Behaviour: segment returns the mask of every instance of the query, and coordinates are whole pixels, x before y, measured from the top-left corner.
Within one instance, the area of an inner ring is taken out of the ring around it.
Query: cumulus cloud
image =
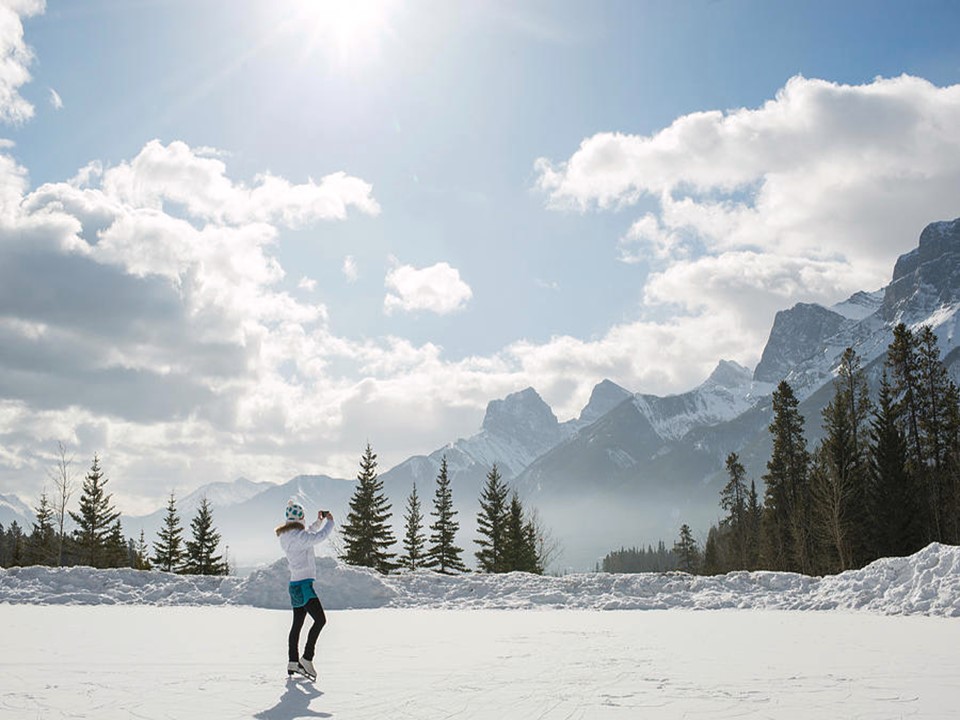
[[[180,208],[196,220],[238,225],[254,222],[277,223],[287,227],[298,228],[322,220],[344,220],[350,207],[371,215],[380,214],[379,205],[371,195],[372,186],[361,179],[338,172],[325,176],[318,183],[311,179],[302,184],[293,184],[283,178],[268,174],[257,175],[252,186],[236,183],[227,177],[225,164],[218,154],[205,149],[193,149],[178,140],[165,145],[152,139],[130,163],[122,163],[105,171],[102,180],[104,192],[118,201],[135,208],[161,210],[167,207]]]
[[[51,105],[55,110],[59,110],[63,108],[64,104],[62,99],[58,92],[52,88],[49,88],[49,100]]]
[[[29,66],[33,59],[33,52],[24,42],[23,19],[43,12],[45,5],[44,0],[4,0],[0,5],[0,121],[8,123],[21,123],[31,118],[34,113],[34,106],[19,94],[20,88],[30,80]]]
[[[796,76],[761,107],[689,113],[649,136],[607,131],[586,138],[566,161],[537,160],[538,184],[552,208],[585,211],[623,210],[641,204],[655,208],[635,219],[618,243],[621,260],[644,264],[651,269],[642,295],[648,315],[656,315],[658,306],[681,311],[687,318],[653,325],[637,323],[647,333],[684,335],[685,329],[709,318],[727,333],[741,332],[740,340],[758,356],[776,310],[802,300],[832,304],[859,290],[885,286],[897,256],[913,247],[922,228],[931,221],[956,217],[960,169],[960,85],[938,87],[921,78],[904,76],[852,86]],[[702,340],[698,352],[712,358],[725,355],[719,336]],[[664,358],[638,334],[639,351],[653,362]]]
[[[388,291],[384,301],[384,310],[389,314],[398,310],[407,312],[426,311],[444,315],[463,309],[472,296],[472,289],[461,279],[459,271],[444,261],[428,267],[419,269],[409,265],[398,265],[389,271],[385,279],[385,285]]]

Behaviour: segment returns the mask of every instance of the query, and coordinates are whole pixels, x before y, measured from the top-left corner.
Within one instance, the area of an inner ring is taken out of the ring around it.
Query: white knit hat
[[[303,507],[292,498],[288,502],[285,511],[285,517],[287,522],[303,522],[305,515]]]

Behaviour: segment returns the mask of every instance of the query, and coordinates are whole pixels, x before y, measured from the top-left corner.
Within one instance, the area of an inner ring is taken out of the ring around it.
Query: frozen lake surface
[[[960,621],[944,617],[892,616],[850,611],[692,610],[500,610],[384,609],[331,611],[319,644],[317,684],[285,677],[285,639],[290,615],[286,611],[230,606],[47,605],[1,604],[2,650],[0,657],[0,717],[4,720],[246,718],[284,720],[296,718],[380,719],[487,718],[659,718],[953,718],[960,706]]]

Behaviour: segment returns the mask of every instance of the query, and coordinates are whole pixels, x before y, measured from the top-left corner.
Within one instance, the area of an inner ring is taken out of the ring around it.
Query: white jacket
[[[290,570],[291,582],[316,578],[316,561],[314,551],[314,546],[328,537],[333,530],[334,522],[330,517],[325,520],[318,519],[305,530],[295,529],[281,534],[279,539],[287,558]]]

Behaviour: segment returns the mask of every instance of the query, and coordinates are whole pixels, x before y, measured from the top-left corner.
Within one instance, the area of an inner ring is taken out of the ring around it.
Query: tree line
[[[426,527],[420,497],[415,483],[407,499],[400,552],[396,551],[397,542],[391,527],[392,507],[386,497],[377,470],[376,455],[368,443],[361,458],[356,487],[350,501],[347,518],[341,529],[344,548],[340,558],[349,564],[373,568],[384,574],[403,568],[408,570],[429,569],[445,574],[466,572],[463,552],[456,539],[460,526],[454,506],[446,456],[442,458],[436,482],[430,516],[434,520]],[[558,548],[540,522],[536,513],[525,510],[516,490],[510,492],[495,463],[487,474],[480,498],[480,509],[477,516],[478,549],[474,554],[479,572],[496,573],[520,571],[542,574]]]
[[[192,538],[184,538],[173,492],[170,497],[164,523],[153,546],[152,557],[142,529],[138,540],[124,537],[120,515],[107,489],[108,479],[101,468],[99,455],[95,454],[90,468],[83,480],[77,510],[69,510],[68,505],[75,489],[70,463],[62,443],[59,448],[56,470],[52,475],[57,493],[51,498],[44,489],[35,510],[36,520],[28,533],[14,520],[7,529],[0,524],[0,567],[35,565],[64,566],[85,565],[97,568],[129,567],[140,570],[158,569],[184,574],[226,575],[229,571],[228,563],[218,552],[220,537],[214,526],[211,506],[204,497],[191,524]],[[68,517],[76,527],[70,533],[65,528]]]
[[[735,452],[726,458],[727,481],[719,500],[724,515],[718,524],[710,528],[697,568],[705,574],[760,569],[823,575],[859,568],[881,557],[910,555],[931,542],[960,543],[960,393],[941,359],[936,335],[928,325],[912,330],[899,323],[887,350],[875,400],[871,397],[864,369],[856,352],[849,348],[843,353],[834,383],[832,398],[821,413],[823,439],[810,451],[804,433],[805,418],[798,411],[799,402],[788,382],[781,381],[773,395],[772,452],[766,467],[762,502]]]
[[[736,452],[728,453],[725,463],[727,481],[720,493],[721,520],[711,527],[702,548],[685,523],[673,548],[623,549],[609,552],[597,569],[607,572],[655,572],[678,569],[693,573],[718,574],[738,570],[770,570],[822,575],[860,568],[879,558],[912,554],[933,541],[960,545],[960,390],[947,374],[933,329],[925,325],[913,331],[902,323],[896,326],[882,366],[878,392],[872,399],[862,361],[852,348],[845,349],[836,372],[832,397],[820,415],[824,437],[810,451],[798,400],[789,382],[781,381],[772,396],[771,451],[762,479],[762,499]]]

